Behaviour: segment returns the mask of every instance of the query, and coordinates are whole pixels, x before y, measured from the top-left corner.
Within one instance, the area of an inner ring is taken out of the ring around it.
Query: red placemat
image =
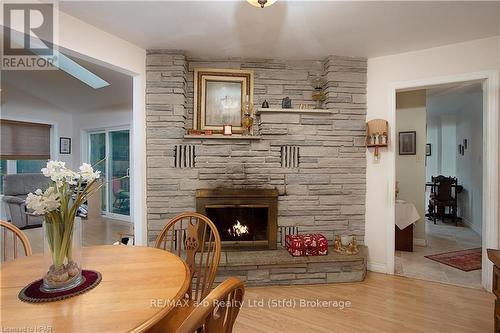
[[[32,303],[39,303],[56,301],[61,300],[82,294],[96,287],[101,281],[102,277],[99,272],[90,270],[82,270],[82,274],[83,282],[73,288],[64,291],[50,292],[46,292],[41,289],[43,283],[43,279],[36,280],[25,287],[20,291],[18,296],[21,301]]]

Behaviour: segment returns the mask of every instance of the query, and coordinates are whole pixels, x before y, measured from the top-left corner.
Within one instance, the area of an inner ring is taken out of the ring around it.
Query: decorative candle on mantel
[[[341,235],[341,242],[342,246],[346,246],[350,244],[348,243],[352,240],[352,236],[348,235]]]

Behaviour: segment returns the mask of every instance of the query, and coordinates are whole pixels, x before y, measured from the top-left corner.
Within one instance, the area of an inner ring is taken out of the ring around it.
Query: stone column
[[[174,215],[167,199],[179,189],[178,180],[173,175],[175,148],[182,140],[185,130],[186,108],[185,110],[187,84],[186,80],[187,66],[186,58],[183,52],[166,50],[148,50],[146,61],[146,75],[147,79],[146,96],[147,183],[147,204],[148,234],[150,238],[154,237],[165,223],[165,219]]]

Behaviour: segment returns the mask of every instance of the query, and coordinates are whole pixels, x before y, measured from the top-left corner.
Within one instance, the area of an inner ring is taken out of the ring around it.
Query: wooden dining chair
[[[457,194],[456,187],[458,184],[458,179],[454,177],[447,177],[440,175],[441,176],[431,177],[433,184],[429,201],[429,208],[435,225],[438,218],[444,221],[445,217],[450,216],[458,227],[457,218]],[[445,214],[446,206],[449,210],[449,214]],[[453,188],[455,188],[455,193],[453,196]]]
[[[2,261],[6,261],[11,258],[15,260],[18,256],[18,239],[20,240],[24,250],[26,256],[30,256],[32,253],[32,249],[29,241],[25,234],[16,226],[6,221],[0,220],[0,226],[2,230],[2,234],[1,238],[2,242]],[[7,250],[13,246],[13,251],[11,252]],[[12,238],[12,243],[10,242],[10,238]],[[8,255],[12,252],[12,256]],[[8,237],[11,235],[13,237]]]
[[[173,218],[162,230],[158,236],[155,243],[156,248],[163,249],[176,254],[184,260],[189,269],[191,282],[190,287],[184,298],[189,302],[186,302],[189,306],[178,307],[173,310],[158,324],[156,329],[150,332],[162,331],[165,332],[174,332],[175,330],[189,314],[200,301],[207,296],[212,289],[220,260],[221,252],[221,243],[219,234],[215,225],[209,218],[199,213],[190,212],[181,214]]]
[[[245,288],[243,282],[239,279],[233,277],[226,280],[213,290],[191,313],[174,333],[191,333],[195,332],[212,333],[231,333],[240,309],[242,305]]]

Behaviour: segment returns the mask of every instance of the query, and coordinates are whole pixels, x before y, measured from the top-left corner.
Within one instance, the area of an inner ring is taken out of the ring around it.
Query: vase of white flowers
[[[45,192],[39,189],[34,193],[29,193],[26,202],[27,208],[31,210],[33,214],[44,216],[44,231],[45,239],[44,254],[48,267],[43,279],[42,290],[47,291],[61,291],[70,289],[78,285],[83,281],[81,271],[81,220],[77,216],[78,208],[103,185],[99,182],[100,171],[94,171],[91,165],[85,163],[80,167],[78,173],[65,167],[65,163],[58,161],[49,161],[46,167],[41,170],[44,175],[51,178],[52,182]]]

